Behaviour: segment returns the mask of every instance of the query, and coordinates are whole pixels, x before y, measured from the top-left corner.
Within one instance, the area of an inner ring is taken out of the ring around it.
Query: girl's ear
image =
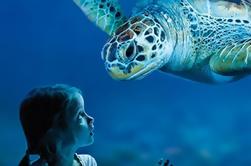
[[[59,129],[66,129],[67,125],[66,123],[67,123],[64,115],[62,114],[64,113],[59,113],[59,114],[55,116],[54,121],[53,127],[55,127]]]

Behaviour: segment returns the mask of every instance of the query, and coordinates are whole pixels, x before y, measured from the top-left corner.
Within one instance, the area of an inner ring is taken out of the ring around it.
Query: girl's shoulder
[[[97,166],[96,160],[90,155],[86,154],[76,154],[77,157],[80,163],[84,166]]]

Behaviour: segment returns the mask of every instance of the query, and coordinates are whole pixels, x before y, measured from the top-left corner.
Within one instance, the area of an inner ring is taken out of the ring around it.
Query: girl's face
[[[94,121],[94,119],[85,112],[84,103],[83,97],[79,94],[77,94],[73,100],[72,107],[73,108],[68,108],[71,110],[66,112],[66,119],[67,125],[69,128],[69,134],[73,135],[75,143],[79,146],[86,146],[92,144],[94,140],[93,135],[94,135],[93,131],[94,127],[93,123]]]

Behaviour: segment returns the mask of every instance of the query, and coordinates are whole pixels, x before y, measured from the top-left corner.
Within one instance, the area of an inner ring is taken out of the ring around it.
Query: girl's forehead
[[[75,96],[75,99],[73,99],[74,101],[73,100],[74,104],[72,105],[75,105],[75,108],[78,113],[78,110],[83,109],[84,109],[84,100],[82,96],[82,95],[79,94]]]
[[[75,96],[75,100],[76,104],[78,104],[80,106],[84,106],[84,100],[82,96],[82,95],[77,93]]]
[[[84,100],[81,94],[76,94],[72,99],[69,104],[68,110],[69,109],[70,111],[65,112],[69,114],[73,114],[77,113],[80,109],[84,109]]]

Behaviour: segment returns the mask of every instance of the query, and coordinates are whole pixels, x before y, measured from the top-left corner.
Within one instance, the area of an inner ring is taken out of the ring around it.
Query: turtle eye
[[[134,45],[132,42],[127,49],[126,52],[125,56],[128,58],[132,57],[134,55],[135,47],[134,49]]]

